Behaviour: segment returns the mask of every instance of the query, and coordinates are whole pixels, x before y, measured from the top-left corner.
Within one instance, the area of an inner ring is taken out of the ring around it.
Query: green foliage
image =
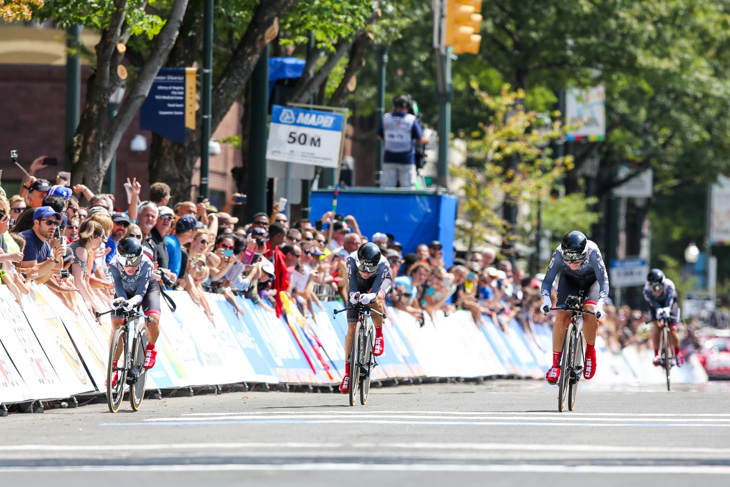
[[[551,249],[557,247],[564,235],[573,230],[578,230],[590,236],[592,225],[599,221],[601,214],[591,211],[597,200],[595,197],[589,197],[581,193],[573,193],[559,198],[551,197],[543,201],[541,224],[544,232],[551,235],[550,244]],[[537,219],[536,203],[532,203],[529,220],[530,224],[525,226],[522,235],[526,242],[533,242],[537,239],[535,234]]]
[[[489,115],[488,121],[481,126],[481,131],[467,141],[467,145],[471,166],[451,167],[451,174],[462,181],[459,191],[459,219],[456,230],[457,237],[466,242],[470,250],[492,235],[506,233],[507,223],[500,214],[500,208],[508,198],[525,202],[535,201],[539,198],[545,198],[558,179],[571,165],[571,158],[552,159],[550,152],[543,149],[551,141],[563,136],[566,128],[558,121],[550,121],[538,116],[537,112],[523,110],[521,102],[524,98],[524,91],[510,92],[506,86],[498,96],[492,96],[482,91],[475,83],[472,88],[477,95],[482,106]]]
[[[53,19],[60,28],[65,29],[75,24],[79,24],[85,27],[100,30],[108,27],[112,16],[117,9],[113,0],[65,0],[48,2],[39,10],[37,15],[40,20]],[[127,27],[134,36],[145,35],[150,39],[158,34],[165,21],[157,14],[148,12],[147,4],[163,6],[168,3],[164,0],[129,0],[124,11]]]
[[[296,3],[280,23],[281,35],[280,42],[282,46],[291,47],[307,44],[310,32],[314,33],[315,43],[318,48],[332,51],[337,41],[341,38],[348,38],[365,25],[373,10],[373,3],[369,0],[310,0]]]

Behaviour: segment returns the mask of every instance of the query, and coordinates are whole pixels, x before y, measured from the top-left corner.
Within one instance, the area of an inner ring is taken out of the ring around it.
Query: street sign
[[[314,165],[329,168],[337,168],[340,161],[341,142],[344,136],[344,114],[313,110],[273,105],[266,155],[267,160],[273,160],[293,163]]]
[[[635,286],[642,286],[646,281],[646,277],[648,273],[648,267],[646,259],[625,259],[623,260],[611,260],[609,270],[609,281],[611,287],[621,288]]]
[[[715,310],[715,300],[711,295],[695,292],[687,292],[683,301],[682,310],[682,316],[687,318],[692,317],[706,317]]]

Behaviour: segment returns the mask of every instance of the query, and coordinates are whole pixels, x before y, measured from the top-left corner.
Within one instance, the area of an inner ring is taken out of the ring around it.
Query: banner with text
[[[196,95],[196,68],[161,68],[158,73],[140,110],[140,129],[145,130],[150,130],[174,142],[185,143],[185,128],[195,129]]]

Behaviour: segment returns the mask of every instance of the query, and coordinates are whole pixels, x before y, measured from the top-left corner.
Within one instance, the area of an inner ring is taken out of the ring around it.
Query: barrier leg
[[[6,405],[1,403],[0,404],[0,417],[6,417],[8,414],[8,410]]]
[[[75,396],[72,396],[66,401],[68,409],[69,408],[77,408],[78,406],[78,402]]]

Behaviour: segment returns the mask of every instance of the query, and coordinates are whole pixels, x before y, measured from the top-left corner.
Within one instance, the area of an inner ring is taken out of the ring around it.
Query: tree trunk
[[[131,123],[147,95],[157,73],[172,48],[178,33],[188,0],[175,0],[170,10],[167,21],[156,38],[156,42],[145,64],[139,73],[135,82],[122,103],[115,118],[108,123],[108,106],[110,97],[122,82],[116,71],[122,59],[117,50],[117,43],[126,44],[131,34],[127,29],[125,18],[126,1],[116,0],[117,11],[112,15],[109,27],[102,32],[101,38],[96,47],[97,67],[95,74],[89,79],[85,104],[76,134],[70,143],[69,154],[73,184],[84,183],[94,192],[100,192],[104,177],[124,133]]]
[[[212,100],[211,131],[214,132],[235,101],[239,99],[264,48],[272,39],[278,31],[278,19],[286,13],[298,0],[272,0],[259,3],[254,13],[252,19],[219,80],[214,84]],[[200,155],[200,129],[193,131],[187,130],[185,144],[177,144],[157,136],[153,140],[150,156],[150,182],[163,181],[171,186],[173,200],[182,201],[189,199],[194,167]],[[200,113],[196,126],[200,127]]]

